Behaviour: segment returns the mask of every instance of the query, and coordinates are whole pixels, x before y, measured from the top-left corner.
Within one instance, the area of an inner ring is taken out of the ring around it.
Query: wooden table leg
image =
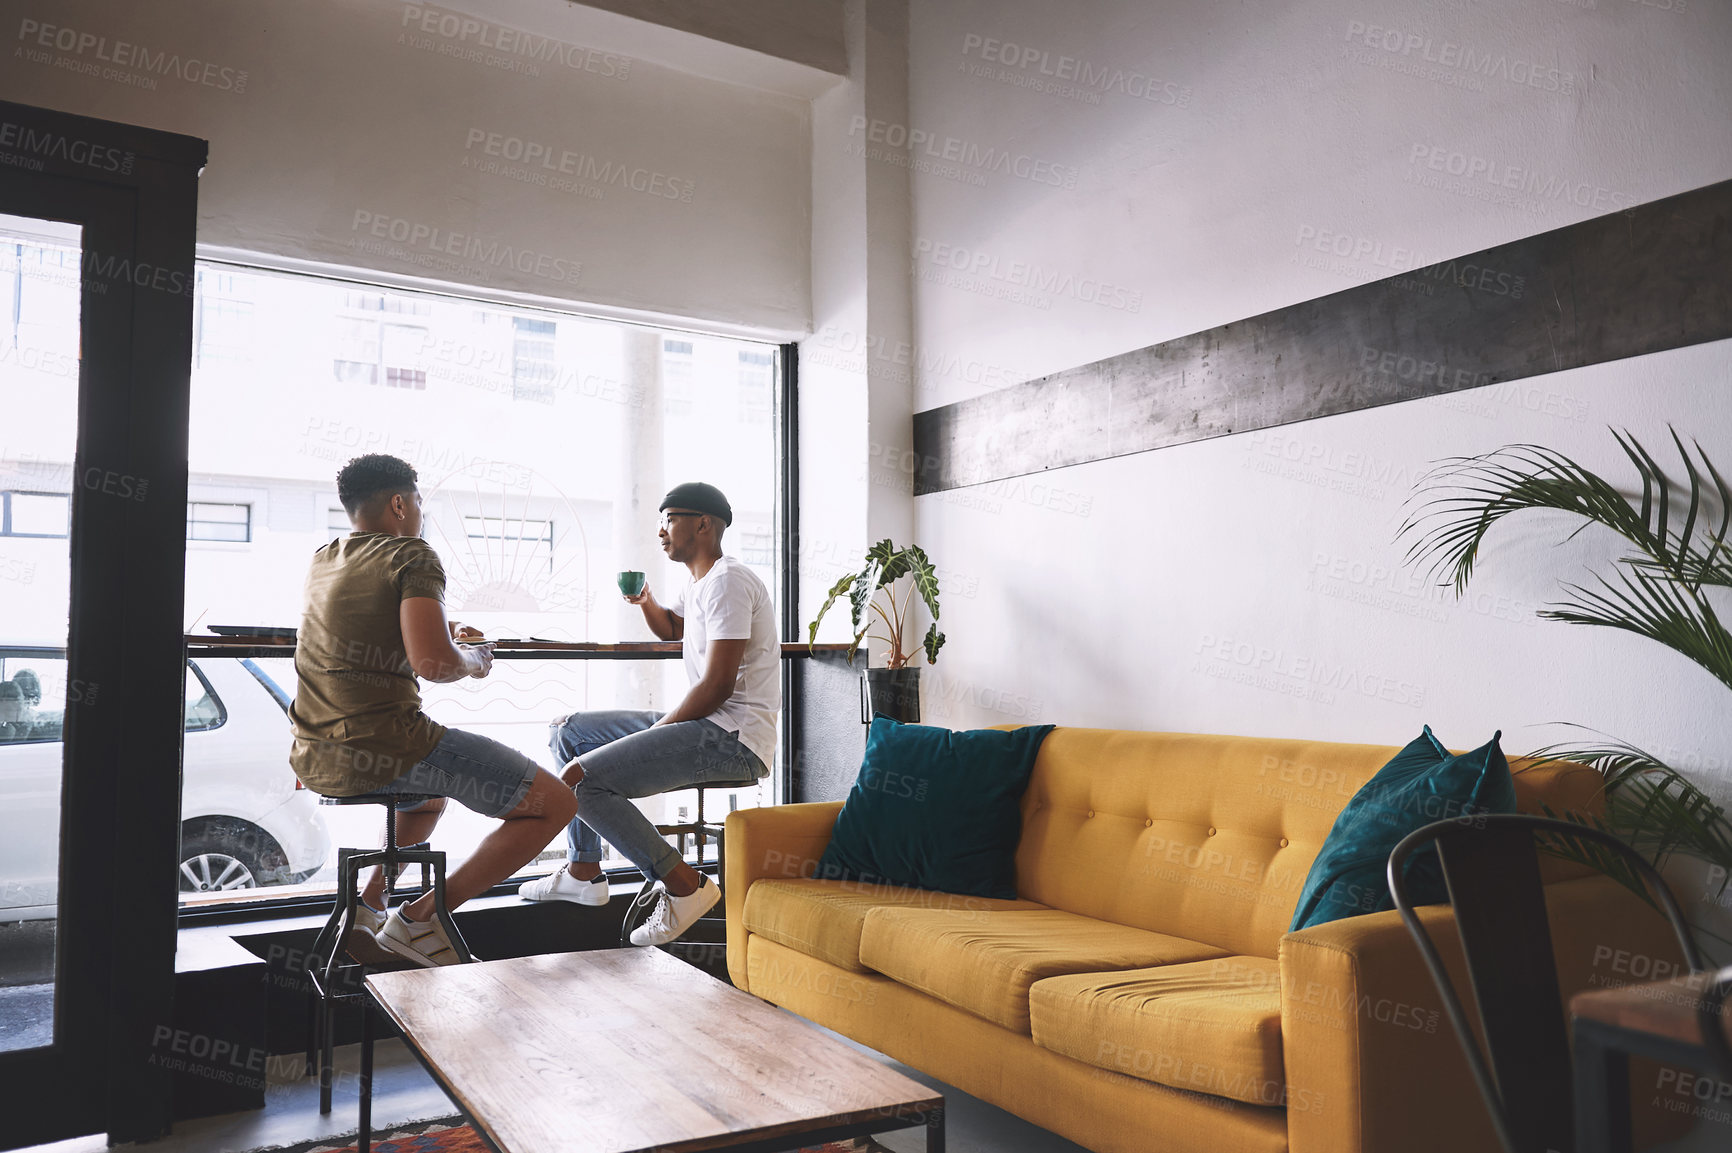
[[[926,1143],[927,1153],[945,1153],[945,1111],[943,1106],[928,1112],[926,1124]]]
[[[1577,1153],[1630,1153],[1632,1146],[1628,1055],[1605,1044],[1592,1023],[1577,1018],[1573,1043],[1575,1130]]]

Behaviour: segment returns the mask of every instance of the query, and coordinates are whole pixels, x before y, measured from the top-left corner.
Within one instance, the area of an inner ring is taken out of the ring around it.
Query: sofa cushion
[[[899,907],[967,913],[985,910],[1040,909],[1044,906],[1021,900],[1006,901],[851,881],[800,879],[764,879],[752,884],[747,893],[742,919],[745,929],[809,956],[857,972],[871,971],[860,960],[861,937],[867,912],[880,907]]]
[[[1233,956],[1206,961],[1124,971],[1057,976],[1035,982],[1030,992],[1032,1038],[1036,1044],[1096,1067],[1176,1088],[1192,1090],[1259,1105],[1278,1106],[1285,1104],[1279,969],[1277,961],[1259,957]]]
[[[964,911],[883,906],[868,911],[860,946],[860,959],[868,968],[1023,1035],[1030,1032],[1028,988],[1040,979],[1065,974],[1119,970],[1208,959],[1226,955],[1224,950],[1189,940],[1050,909]]]
[[[1040,745],[1053,726],[957,731],[875,717],[871,723],[863,763],[820,861],[817,876],[826,879],[852,879],[1000,899],[1016,899],[1015,853],[1022,825],[1020,801]]]
[[[1290,930],[1297,931],[1341,918],[1394,908],[1387,880],[1387,864],[1392,850],[1406,835],[1434,822],[1479,813],[1513,813],[1518,805],[1511,772],[1498,743],[1501,731],[1483,746],[1468,753],[1451,754],[1425,726],[1422,734],[1393,757],[1344,807],[1311,868],[1298,899]],[[1414,905],[1441,903],[1449,899],[1434,845],[1425,845],[1408,859],[1403,877]]]

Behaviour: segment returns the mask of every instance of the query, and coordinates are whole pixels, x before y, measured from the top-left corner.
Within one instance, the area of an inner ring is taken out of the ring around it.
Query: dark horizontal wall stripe
[[[929,493],[1098,460],[1732,337],[1732,180],[1064,371],[914,416],[914,447],[922,463],[915,493]]]

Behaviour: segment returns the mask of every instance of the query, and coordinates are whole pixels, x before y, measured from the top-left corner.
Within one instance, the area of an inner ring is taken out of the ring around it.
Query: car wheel
[[[218,821],[183,829],[179,871],[179,888],[181,893],[199,893],[247,889],[280,882],[286,864],[274,840],[254,827],[235,821]]]
[[[180,893],[213,893],[232,888],[256,888],[258,884],[258,868],[255,863],[245,859],[242,852],[216,843],[216,838],[199,838],[183,843],[180,849]]]

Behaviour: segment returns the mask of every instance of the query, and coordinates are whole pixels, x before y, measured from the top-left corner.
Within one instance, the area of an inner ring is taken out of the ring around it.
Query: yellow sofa
[[[802,804],[734,812],[727,817],[726,900],[729,974],[736,985],[1101,1153],[1473,1153],[1496,1145],[1460,1049],[1413,943],[1393,910],[1287,933],[1300,888],[1341,807],[1398,750],[1382,746],[1059,727],[1043,743],[1022,806],[1017,900],[993,900],[812,878],[841,803]],[[1614,881],[1561,861],[1545,860],[1549,915],[1564,993],[1617,981],[1633,956],[1680,961],[1664,920]],[[1598,806],[1599,775],[1585,767],[1514,763],[1521,808],[1590,811]],[[1420,914],[1447,957],[1458,957],[1450,909],[1439,905]]]

